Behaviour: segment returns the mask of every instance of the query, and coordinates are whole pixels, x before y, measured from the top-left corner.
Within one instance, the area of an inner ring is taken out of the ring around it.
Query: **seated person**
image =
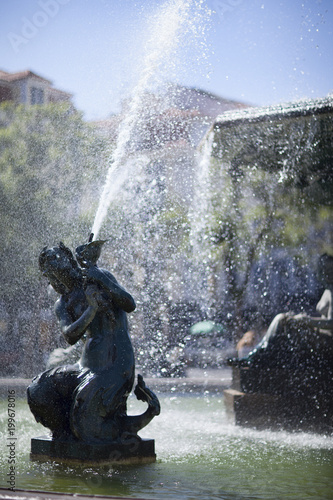
[[[333,257],[325,254],[319,258],[318,269],[319,278],[326,287],[316,309],[320,316],[312,317],[305,314],[281,313],[275,316],[263,338],[248,355],[238,360],[229,360],[229,365],[256,367],[289,368],[312,367],[322,368],[326,366],[333,366],[333,323],[332,304],[333,282]]]
[[[251,331],[246,332],[243,336],[238,342],[236,348],[238,354],[238,358],[242,358],[248,355],[253,349],[257,343],[256,338],[256,334],[254,330],[249,330]]]

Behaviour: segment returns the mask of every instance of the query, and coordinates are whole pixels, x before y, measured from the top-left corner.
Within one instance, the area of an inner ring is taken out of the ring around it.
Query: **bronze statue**
[[[126,314],[133,312],[136,306],[132,296],[121,287],[111,272],[98,268],[96,263],[104,241],[92,241],[91,236],[89,242],[76,248],[76,260],[70,249],[62,243],[56,248],[44,248],[39,257],[39,267],[52,286],[61,295],[54,307],[65,339],[71,346],[83,338],[84,342],[83,351],[79,362],[73,365],[60,366],[46,371],[34,378],[28,389],[28,404],[37,421],[51,430],[53,440],[78,441],[86,443],[116,443],[128,439],[140,439],[136,433],[161,412],[159,402],[155,394],[146,387],[143,379],[139,374],[135,392],[137,398],[148,403],[148,408],[143,414],[135,416],[127,416],[127,399],[133,387],[135,366],[133,350],[129,334]]]
[[[317,305],[318,316],[310,316],[303,313],[297,314],[290,312],[277,314],[269,326],[266,334],[249,354],[239,359],[229,359],[229,365],[241,368],[241,387],[244,392],[263,392],[279,394],[293,391],[297,392],[301,386],[308,392],[312,386],[317,391],[332,392],[331,383],[333,372],[333,276],[333,257],[325,254],[320,257],[318,263],[318,277],[325,287],[325,291]]]

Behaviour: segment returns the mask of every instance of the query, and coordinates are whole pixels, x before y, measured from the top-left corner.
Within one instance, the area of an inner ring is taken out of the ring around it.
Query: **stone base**
[[[31,438],[31,451],[30,458],[33,460],[47,461],[76,462],[87,464],[137,463],[150,463],[156,461],[155,448],[155,443],[153,439],[146,439],[138,440],[133,438],[124,443],[106,444],[90,444],[77,441],[66,441],[54,440],[50,437],[46,436]]]
[[[332,409],[327,407],[322,401],[311,402],[305,398],[300,399],[275,395],[256,393],[246,393],[233,389],[228,389],[224,391],[224,397],[228,418],[237,425],[259,429],[268,429],[273,430],[282,429],[290,431],[298,430],[329,434],[333,433],[333,418]]]
[[[228,418],[237,425],[260,428],[278,427],[281,422],[281,400],[279,396],[273,396],[266,394],[247,394],[234,389],[228,389],[224,391],[224,397]]]

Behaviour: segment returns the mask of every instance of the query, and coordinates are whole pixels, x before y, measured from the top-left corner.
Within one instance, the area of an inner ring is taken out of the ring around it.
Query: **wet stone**
[[[153,439],[129,439],[126,441],[118,443],[106,444],[85,443],[80,441],[54,440],[48,436],[39,436],[31,439],[31,459],[41,461],[58,460],[62,462],[70,461],[84,463],[104,464],[121,463],[150,463],[156,461],[155,448],[155,443]]]

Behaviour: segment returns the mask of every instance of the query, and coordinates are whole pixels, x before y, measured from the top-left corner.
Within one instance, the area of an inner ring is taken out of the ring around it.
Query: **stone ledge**
[[[31,452],[30,456],[31,460],[46,461],[52,459],[56,461],[84,463],[86,465],[121,463],[150,463],[156,461],[155,447],[155,443],[153,439],[132,439],[127,442],[111,444],[94,444],[84,443],[77,441],[66,441],[54,440],[49,436],[42,436],[31,439]]]
[[[220,393],[231,385],[231,368],[222,368],[214,370],[195,369],[189,370],[189,375],[185,377],[144,377],[146,385],[154,391],[163,392],[199,393],[207,391]],[[16,397],[21,398],[26,398],[26,391],[31,382],[31,379],[19,378],[0,378],[0,398],[7,397],[8,389],[14,389]]]
[[[0,378],[0,398],[7,398],[8,390],[15,390],[15,396],[19,398],[26,397],[27,388],[31,382],[31,379],[19,378],[11,378]]]
[[[263,393],[245,393],[235,389],[224,390],[224,397],[227,414],[230,421],[237,425],[263,430],[265,429],[270,430],[304,431],[329,434],[333,433],[333,425],[332,404],[327,406],[325,399],[314,401],[305,397],[297,397],[274,395]]]
[[[110,500],[114,499],[117,500],[144,500],[146,499],[133,497],[128,497],[92,495],[88,495],[73,493],[69,493],[53,492],[38,490],[26,490],[18,489],[10,490],[0,487],[0,499],[5,500],[37,500],[35,499],[44,500],[83,500],[96,499],[103,500],[101,499]]]
[[[236,425],[260,428],[277,427],[281,426],[284,417],[282,399],[281,397],[267,394],[249,394],[233,389],[228,389],[224,391],[225,404],[227,411],[228,417],[233,420]]]

